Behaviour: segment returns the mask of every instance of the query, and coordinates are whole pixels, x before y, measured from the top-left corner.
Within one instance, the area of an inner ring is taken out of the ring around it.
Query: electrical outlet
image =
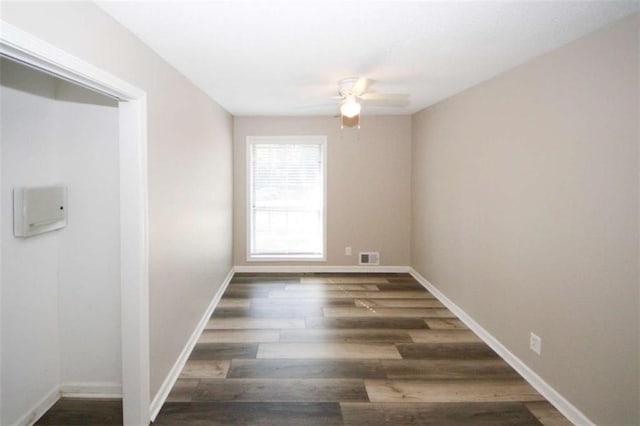
[[[350,246],[346,246],[348,247],[345,247],[345,255],[350,256],[352,255],[352,248]]]
[[[539,355],[541,354],[541,349],[542,343],[541,338],[532,332],[530,334],[530,349]]]

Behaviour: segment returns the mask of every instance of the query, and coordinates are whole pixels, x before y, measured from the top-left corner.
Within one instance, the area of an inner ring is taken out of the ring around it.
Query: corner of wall
[[[450,310],[489,346],[503,359],[521,375],[530,384],[565,416],[574,424],[587,426],[596,424],[585,415],[538,375],[527,365],[489,332],[478,323],[474,319],[419,273],[415,269],[411,268],[410,274],[443,304]]]

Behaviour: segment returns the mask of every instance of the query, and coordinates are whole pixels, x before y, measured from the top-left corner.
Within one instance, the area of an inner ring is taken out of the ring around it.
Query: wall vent
[[[360,252],[359,255],[359,264],[362,265],[379,265],[379,252]]]

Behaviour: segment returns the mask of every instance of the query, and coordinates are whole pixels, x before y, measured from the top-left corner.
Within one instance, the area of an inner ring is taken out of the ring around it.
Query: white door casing
[[[123,414],[125,425],[149,425],[150,413],[148,282],[148,245],[147,126],[146,93],[124,81],[14,26],[0,20],[0,55],[11,59],[117,99],[119,104],[120,230],[120,264],[122,367]],[[0,223],[8,219],[0,216]],[[2,284],[0,281],[0,301]],[[0,350],[2,344],[0,335]]]

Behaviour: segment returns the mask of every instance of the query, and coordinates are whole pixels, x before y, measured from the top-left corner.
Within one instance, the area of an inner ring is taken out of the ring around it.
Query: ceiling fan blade
[[[300,109],[319,109],[328,108],[330,107],[335,108],[337,104],[337,102],[333,102],[329,101],[329,102],[310,104],[297,105],[295,108]]]
[[[364,93],[360,98],[364,105],[371,106],[378,106],[401,107],[407,106],[409,103],[409,96],[406,94],[375,93],[374,93]]]
[[[354,84],[351,90],[351,93],[357,96],[359,96],[365,93],[370,86],[374,83],[374,80],[369,79],[364,77],[360,77]]]
[[[382,93],[370,92],[364,94],[358,97],[364,100],[407,100],[408,102],[409,94],[391,93]]]

